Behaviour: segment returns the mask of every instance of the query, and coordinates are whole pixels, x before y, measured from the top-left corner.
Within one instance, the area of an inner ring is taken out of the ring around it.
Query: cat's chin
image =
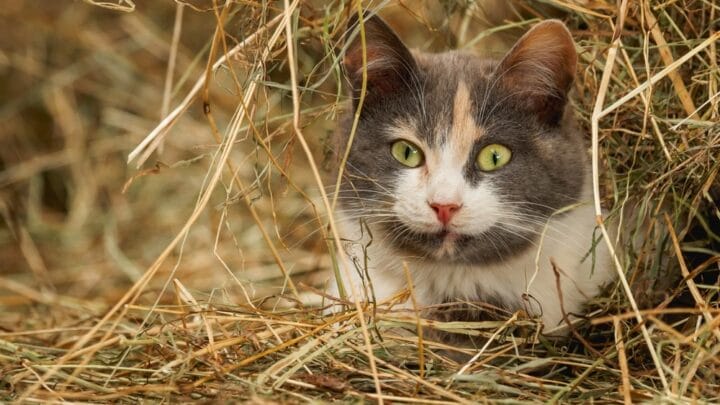
[[[433,248],[430,256],[437,260],[452,260],[458,256],[458,241],[464,236],[456,231],[445,229],[439,230],[441,231],[426,234],[426,238],[433,242]]]
[[[457,253],[457,241],[463,236],[455,232],[447,230],[443,230],[437,234],[437,238],[441,240],[440,248],[436,250],[434,256],[438,259],[451,259],[455,257]]]
[[[504,257],[511,256],[520,252],[532,245],[530,241],[531,236],[516,240],[520,243],[509,244],[507,239],[503,239],[501,234],[497,237],[498,243],[484,238],[482,234],[472,233],[466,233],[446,229],[433,232],[413,232],[412,237],[394,238],[391,245],[401,256],[412,257],[422,260],[448,264],[476,264],[481,263],[486,264],[498,262]],[[498,246],[504,247],[499,251]],[[503,241],[502,245],[499,241]]]
[[[464,236],[457,232],[450,230],[443,230],[436,233],[437,239],[441,241],[443,245],[455,245],[458,240]]]
[[[466,264],[471,265],[496,263],[520,253],[531,247],[536,236],[530,233],[520,235],[517,231],[509,232],[500,227],[493,226],[484,230],[473,229],[469,232],[452,226],[443,228],[439,227],[432,229],[421,229],[409,223],[399,221],[391,224],[385,223],[381,224],[377,231],[376,236],[383,235],[379,240],[388,243],[388,247],[394,250],[396,254],[406,258],[413,258],[423,261],[430,261],[447,264]]]
[[[413,237],[399,238],[392,238],[393,242],[393,247],[408,256],[441,261],[454,261],[460,258],[461,245],[461,241],[468,236],[451,229],[443,228],[438,230],[416,230],[409,232]],[[396,227],[391,234],[398,231]],[[400,234],[405,233],[400,230]]]

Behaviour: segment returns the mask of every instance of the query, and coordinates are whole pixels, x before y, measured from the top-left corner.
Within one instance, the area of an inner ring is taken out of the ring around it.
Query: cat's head
[[[340,132],[337,154],[342,158],[351,131],[354,114],[360,109],[359,120],[345,168],[340,201],[349,220],[367,222],[376,233],[374,237],[402,254],[436,260],[472,263],[493,262],[531,246],[551,213],[579,201],[586,173],[585,144],[567,110],[568,93],[574,80],[577,58],[572,38],[564,25],[556,20],[541,22],[525,34],[501,60],[491,60],[460,52],[436,54],[411,52],[379,17],[370,17],[364,23],[365,47],[358,34],[348,43],[343,66],[350,83],[353,109]],[[357,20],[350,24],[357,33]]]

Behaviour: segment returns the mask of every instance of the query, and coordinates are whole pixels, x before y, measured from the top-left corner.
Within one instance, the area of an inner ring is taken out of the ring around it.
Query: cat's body
[[[587,148],[566,105],[576,66],[574,44],[563,24],[552,20],[534,27],[500,62],[458,52],[438,54],[411,53],[384,23],[374,16],[365,22],[367,74],[363,79],[363,50],[359,40],[350,43],[344,64],[354,92],[353,111],[358,108],[363,80],[367,90],[343,178],[338,219],[346,250],[354,265],[350,271],[365,300],[380,302],[408,288],[405,267],[410,273],[418,306],[429,307],[449,302],[487,302],[510,313],[520,310],[542,318],[547,330],[559,325],[565,314],[580,313],[583,305],[611,276],[608,255],[602,244],[593,245],[595,222],[591,202]],[[342,156],[348,141],[353,116],[349,116],[339,132],[338,157]]]
[[[404,265],[411,272],[415,297],[420,308],[427,308],[446,303],[488,304],[503,310],[506,316],[518,310],[541,317],[547,331],[563,325],[563,308],[570,318],[582,312],[582,305],[599,292],[599,287],[610,279],[608,255],[601,246],[593,258],[590,252],[593,234],[575,233],[577,229],[594,229],[594,218],[592,204],[585,204],[569,213],[549,222],[539,256],[538,249],[539,244],[501,261],[489,264],[458,264],[435,260],[426,260],[400,254],[381,240],[388,238],[386,233],[377,229],[370,235],[367,230],[341,213],[338,217],[342,234],[346,239],[344,248],[354,262],[351,272],[354,282],[366,297],[380,303],[408,288]],[[365,254],[367,258],[367,271],[371,284],[361,276]],[[398,308],[414,310],[409,300]],[[563,302],[561,307],[557,284],[559,278]],[[478,314],[477,321],[495,317]],[[459,314],[457,320],[468,320],[466,314]],[[331,295],[337,296],[336,286],[332,285]],[[551,263],[551,258],[558,272],[557,277]],[[451,321],[454,317],[440,317]]]

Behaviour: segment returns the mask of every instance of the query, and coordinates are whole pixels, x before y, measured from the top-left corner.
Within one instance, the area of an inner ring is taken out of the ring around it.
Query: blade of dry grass
[[[115,2],[106,1],[90,0],[82,0],[89,4],[100,7],[109,9],[114,11],[129,12],[133,12],[135,9],[135,5],[133,0],[118,0]]]
[[[163,94],[163,99],[160,114],[161,119],[165,118],[169,112],[170,104],[172,93],[173,81],[177,56],[181,33],[182,33],[182,26],[184,7],[185,7],[183,3],[178,3],[176,6],[176,11],[172,37],[166,72]],[[163,149],[163,143],[161,142],[158,147],[159,154],[161,154]]]
[[[716,324],[720,320],[716,320],[709,312],[707,302],[701,294],[693,279],[691,278],[685,262],[683,254],[676,232],[668,214],[664,213],[664,219],[668,228],[677,259],[679,263],[682,274],[684,277],[690,292],[708,325]],[[720,330],[712,327],[712,331],[718,340],[720,340]]]
[[[379,403],[383,404],[381,387],[377,371],[376,361],[372,351],[372,344],[364,316],[364,311],[361,304],[361,297],[350,275],[350,262],[342,248],[342,244],[334,218],[334,213],[312,153],[302,133],[300,125],[300,102],[298,93],[296,65],[294,50],[294,44],[291,26],[291,17],[297,5],[296,0],[291,8],[289,0],[284,0],[286,18],[284,22],[288,45],[287,50],[291,76],[291,87],[293,98],[293,124],[295,135],[301,144],[316,184],[319,188],[322,200],[326,211],[331,233],[336,245],[341,269],[344,271],[344,279],[350,287],[352,294],[351,298],[354,302],[357,316],[365,341],[370,368],[372,372]],[[358,9],[360,19],[362,19],[362,9]]]
[[[214,172],[208,181],[208,185],[202,194],[195,209],[181,230],[147,271],[105,315],[91,330],[79,339],[68,352],[56,362],[61,365],[74,354],[74,352],[80,350],[111,317],[119,313],[118,320],[124,315],[127,309],[120,310],[129,302],[133,302],[159,270],[160,266],[185,236],[207,205],[213,190],[217,184],[224,169],[224,164],[228,159],[231,149],[238,134],[238,130],[243,116],[242,107],[235,115],[236,119],[231,125],[225,141],[218,151],[218,163]],[[42,383],[56,373],[51,369],[43,375],[43,378],[26,389],[17,400],[22,401],[26,399],[36,391]],[[283,30],[284,26],[280,24],[268,42],[268,46],[262,55],[266,58]],[[256,82],[252,82],[245,96],[245,104],[249,103],[250,99],[254,93]],[[196,93],[195,88],[203,84],[200,79],[191,93]],[[281,18],[276,18],[269,23],[280,22]],[[225,61],[226,56],[220,60]],[[87,355],[86,362],[90,359]],[[111,329],[115,327],[117,320]],[[109,336],[109,330],[105,336]]]
[[[620,388],[623,395],[623,400],[626,405],[632,404],[632,398],[630,393],[631,389],[628,364],[627,363],[627,357],[625,349],[625,344],[623,340],[622,325],[616,316],[613,320],[613,324],[615,331],[615,341],[621,372],[622,379]]]
[[[190,105],[202,88],[206,85],[207,76],[204,72],[197,80],[182,102],[165,117],[156,128],[147,135],[128,155],[127,163],[130,163],[138,157],[137,168],[141,167],[150,155],[155,150],[179,117]],[[236,55],[271,27],[280,22],[282,15],[278,15],[261,27],[255,33],[244,40],[218,59],[213,65],[213,71],[215,71],[223,65],[228,60]]]
[[[716,32],[679,58],[646,81],[641,85],[637,87],[607,107],[598,112],[596,116],[599,119],[609,114],[649,87],[655,84],[667,76],[672,72],[676,71],[679,67],[681,65],[720,39],[720,32]]]
[[[617,54],[620,45],[622,26],[617,26],[615,38],[609,50],[591,120],[592,128],[592,159],[593,187],[596,219],[604,240],[613,260],[619,279],[642,331],[644,339],[657,370],[658,375],[663,386],[667,392],[668,385],[662,365],[656,353],[652,340],[641,315],[639,309],[616,252],[603,220],[603,211],[601,206],[599,172],[599,120],[603,114],[602,108]],[[627,0],[622,0],[619,15],[627,14]]]
[[[642,4],[647,22],[650,28],[651,35],[658,46],[658,51],[663,61],[666,66],[671,66],[674,62],[673,56],[663,35],[660,26],[649,5],[649,1],[645,0]],[[681,76],[676,70],[672,70],[668,74],[673,84],[677,96],[680,100],[684,108],[686,113],[690,119],[697,119],[695,112],[696,108]]]

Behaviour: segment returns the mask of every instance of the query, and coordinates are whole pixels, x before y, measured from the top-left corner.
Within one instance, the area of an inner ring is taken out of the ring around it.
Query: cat
[[[361,300],[380,303],[409,288],[406,270],[410,275],[417,307],[435,308],[430,317],[446,320],[492,320],[487,311],[469,308],[493,307],[506,317],[519,310],[542,320],[545,332],[565,325],[569,315],[582,313],[583,305],[613,278],[605,241],[599,241],[592,202],[588,148],[568,103],[578,59],[570,31],[559,20],[547,20],[532,27],[500,61],[458,51],[432,54],[409,50],[395,33],[379,16],[364,16],[366,64],[363,60],[363,46],[358,34],[348,43],[342,64],[350,86],[352,107],[339,126],[335,141],[335,161],[342,162],[358,107],[359,119],[343,172],[336,216],[354,285],[363,293]],[[338,296],[338,283],[347,292],[348,282],[330,281],[330,295]],[[467,304],[460,312],[441,308],[452,301]],[[349,23],[347,31],[358,32],[356,18]],[[413,308],[408,299],[400,307]]]

